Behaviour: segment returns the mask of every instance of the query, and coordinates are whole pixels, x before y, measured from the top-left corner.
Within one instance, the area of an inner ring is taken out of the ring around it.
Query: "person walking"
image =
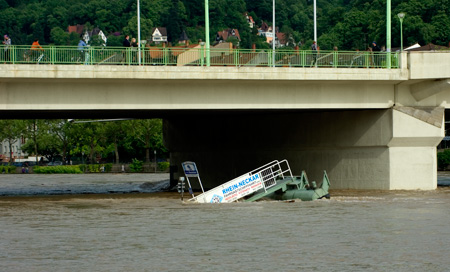
[[[131,45],[129,39],[129,35],[125,35],[125,37],[123,43],[123,47],[125,47],[125,50],[123,58],[126,63],[128,63],[129,59],[129,53],[130,55],[129,51],[130,49],[128,48],[132,46]]]
[[[317,51],[318,49],[316,41],[313,41],[312,45],[311,46],[312,53],[313,59],[313,65],[316,66],[317,64]]]
[[[4,37],[4,41],[2,42],[5,46],[4,49],[4,60],[5,62],[9,62],[10,60],[10,47],[12,43],[11,38],[7,35],[5,33]]]
[[[34,60],[38,62],[39,62],[41,57],[40,57],[42,53],[43,49],[41,45],[39,44],[39,40],[37,39],[35,39],[31,46],[31,55],[33,62]]]
[[[372,50],[373,54],[374,64],[375,67],[379,67],[380,63],[380,53],[381,49],[380,48],[374,40],[372,43]]]
[[[79,54],[78,61],[84,62],[85,60],[85,48],[87,45],[83,39],[82,37],[79,41],[78,45],[78,49],[77,47]]]
[[[131,41],[132,53],[133,55],[132,60],[134,64],[137,62],[138,52],[137,53],[138,49],[138,45],[136,41],[136,38],[132,38]]]
[[[123,42],[123,47],[130,47],[131,45],[129,39],[129,35],[125,35],[125,38]]]

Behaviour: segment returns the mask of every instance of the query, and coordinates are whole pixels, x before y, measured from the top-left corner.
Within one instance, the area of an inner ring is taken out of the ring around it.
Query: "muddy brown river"
[[[15,183],[0,175],[0,245],[0,271],[450,271],[450,187],[440,187],[434,191],[371,191],[331,190],[331,200],[285,202],[263,201],[252,203],[236,203],[216,205],[181,203],[178,193],[161,191],[169,176],[141,175],[91,177],[79,175],[74,179],[57,176],[27,176],[25,181],[18,175],[12,175]]]

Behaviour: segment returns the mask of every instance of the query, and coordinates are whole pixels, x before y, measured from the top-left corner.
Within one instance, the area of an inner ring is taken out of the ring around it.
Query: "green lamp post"
[[[209,23],[209,5],[208,0],[205,0],[205,29],[206,35],[205,39],[206,61],[206,66],[210,66],[210,42]]]
[[[386,24],[386,58],[386,68],[390,69],[391,67],[391,0],[387,0],[386,11],[386,19],[387,17]]]

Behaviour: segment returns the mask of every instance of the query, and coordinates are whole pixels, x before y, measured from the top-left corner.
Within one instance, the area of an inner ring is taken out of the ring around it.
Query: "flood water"
[[[280,271],[450,271],[450,187],[440,187],[434,191],[369,191],[331,190],[331,200],[285,202],[263,201],[253,203],[209,204],[190,204],[181,202],[178,193],[169,192],[111,193],[92,194],[89,189],[82,194],[70,193],[55,193],[54,188],[44,182],[40,185],[49,187],[51,193],[4,196],[0,197],[0,271]],[[126,184],[139,191],[139,184],[152,177],[110,177],[128,182],[114,182],[105,190],[115,192],[115,183]],[[0,176],[0,192],[6,188],[13,191],[13,185]],[[37,188],[27,188],[16,176],[21,192],[36,192]],[[82,188],[83,181],[69,181]],[[152,183],[166,178],[154,176]]]

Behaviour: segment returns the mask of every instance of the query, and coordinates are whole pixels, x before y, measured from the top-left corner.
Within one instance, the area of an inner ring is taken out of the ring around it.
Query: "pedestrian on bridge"
[[[39,40],[37,39],[35,39],[31,46],[31,52],[32,60],[37,60],[39,62],[40,58],[41,60],[41,55],[43,51],[43,49],[41,45],[39,44]]]
[[[79,53],[78,62],[84,62],[85,60],[85,48],[87,45],[83,39],[82,37],[79,41],[78,45],[78,49],[77,47]]]
[[[10,61],[10,48],[12,41],[11,43],[11,38],[7,35],[5,33],[4,37],[4,41],[2,43],[5,45],[4,50],[4,61]]]
[[[372,49],[374,61],[374,66],[378,68],[380,65],[380,54],[381,50],[380,48],[374,40],[372,44]]]
[[[311,47],[313,59],[313,65],[316,66],[317,64],[317,53],[318,49],[316,41],[313,41],[313,45],[312,43]]]
[[[131,42],[132,52],[133,50],[132,54],[133,54],[132,58],[132,62],[135,64],[137,62],[138,52],[137,53],[138,49],[138,45],[136,39],[137,38],[132,38]]]
[[[127,48],[126,49],[123,56],[123,61],[124,59],[125,63],[129,63],[128,62],[130,59],[129,54],[130,54],[129,50],[130,51],[131,44],[129,40],[129,35],[125,35],[125,38],[123,42],[123,47]]]

